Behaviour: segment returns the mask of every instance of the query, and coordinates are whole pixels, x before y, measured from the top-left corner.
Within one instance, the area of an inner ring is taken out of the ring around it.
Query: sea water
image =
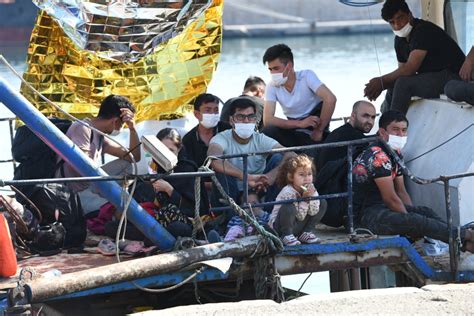
[[[207,91],[216,95],[224,101],[241,93],[246,78],[251,75],[259,76],[268,82],[270,75],[262,61],[263,53],[267,47],[280,43],[285,43],[291,47],[294,54],[295,70],[310,69],[314,70],[320,79],[337,97],[337,102],[334,117],[349,116],[354,102],[363,99],[364,86],[370,79],[395,69],[397,65],[395,54],[393,48],[393,36],[390,32],[386,34],[371,34],[349,35],[254,38],[232,39],[224,39],[222,46],[222,52],[217,69]],[[0,53],[9,60],[17,71],[21,72],[25,70],[25,63],[28,42],[8,43],[0,43]],[[302,291],[308,293],[329,293],[328,272],[314,273],[305,284]],[[0,145],[2,149],[0,153],[0,160],[11,159],[10,151],[11,147],[8,124],[0,122]],[[281,278],[284,286],[297,290],[306,278],[307,274]],[[0,63],[0,76],[5,79],[15,88],[19,88],[20,82],[4,65]],[[11,180],[13,173],[12,163],[6,163],[0,169],[0,179]],[[12,113],[0,104],[0,117],[13,117]],[[378,110],[383,99],[383,94],[375,103]],[[332,129],[343,123],[332,123]]]

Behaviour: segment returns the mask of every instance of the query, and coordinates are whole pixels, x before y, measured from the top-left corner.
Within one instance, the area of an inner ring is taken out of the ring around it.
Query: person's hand
[[[166,193],[171,197],[173,190],[173,188],[170,183],[164,180],[160,179],[152,183],[155,192],[164,192]]]
[[[304,119],[299,121],[298,122],[298,127],[301,128],[306,128],[310,127],[315,128],[319,126],[320,124],[320,118],[317,116],[309,116]]]
[[[371,101],[375,101],[381,93],[383,90],[383,86],[382,79],[379,77],[375,77],[370,80],[365,86],[364,92],[364,96],[368,98]]]
[[[459,75],[464,81],[469,81],[472,79],[474,79],[472,75],[474,69],[473,64],[467,57],[466,59],[462,66],[460,70]]]
[[[121,108],[121,116],[120,116],[123,123],[127,124],[127,125],[129,129],[133,129],[135,128],[134,115],[134,114],[130,109],[126,108]]]
[[[310,136],[313,141],[318,142],[322,141],[323,133],[323,131],[318,129],[314,129],[311,134]]]
[[[269,181],[267,176],[266,175],[256,174],[249,174],[248,177],[248,186],[255,189],[255,190],[259,192],[261,191],[265,191],[266,189],[269,185]]]
[[[313,184],[311,183],[306,186],[306,191],[303,192],[302,197],[309,197],[313,196],[316,191],[316,190]]]

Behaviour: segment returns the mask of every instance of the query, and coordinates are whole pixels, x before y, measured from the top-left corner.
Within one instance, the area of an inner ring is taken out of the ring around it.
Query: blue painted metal
[[[394,237],[392,238],[376,239],[358,243],[352,243],[348,242],[332,244],[318,244],[294,246],[290,248],[286,248],[280,255],[297,255],[320,254],[326,254],[348,252],[354,252],[367,251],[391,248],[398,248],[402,249],[409,259],[417,268],[424,275],[428,278],[433,278],[435,273],[432,269],[423,259],[415,249],[411,245],[407,239],[403,237]]]
[[[183,272],[179,272],[143,278],[135,280],[137,284],[143,287],[165,287],[177,284],[181,282],[191,275],[195,271],[185,271]],[[60,300],[73,298],[84,297],[101,294],[111,293],[131,290],[135,290],[136,288],[132,282],[122,282],[120,283],[114,284],[93,289],[74,293],[58,297],[50,300]],[[217,280],[223,280],[228,278],[228,273],[223,273],[217,269],[209,267],[195,277],[198,282]]]
[[[5,299],[0,299],[0,313],[2,316],[1,312],[5,311],[8,307],[8,303],[7,298],[3,298]]]
[[[13,90],[6,81],[0,78],[0,100],[14,113],[41,139],[60,156],[69,163],[83,176],[108,176],[105,172],[91,164],[91,160],[76,146],[39,111],[21,95]],[[174,246],[175,238],[144,210],[140,206],[133,198],[128,211],[128,216],[130,220],[141,232],[162,249],[170,249]],[[100,193],[112,203],[120,210],[122,202],[122,190],[118,184],[114,182],[97,182],[93,184]]]

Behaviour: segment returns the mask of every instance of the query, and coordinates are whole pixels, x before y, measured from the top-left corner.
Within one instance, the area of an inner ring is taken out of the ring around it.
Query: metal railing
[[[243,196],[242,200],[243,208],[249,208],[247,204],[248,198],[248,157],[263,155],[268,155],[277,153],[294,152],[303,152],[311,150],[327,148],[347,147],[347,191],[329,194],[321,195],[314,197],[310,197],[273,202],[264,202],[252,205],[256,207],[279,204],[287,204],[295,202],[319,199],[347,198],[347,228],[350,234],[354,234],[353,198],[352,189],[352,170],[354,146],[365,144],[378,140],[378,137],[374,136],[356,140],[319,144],[303,146],[279,148],[268,151],[241,154],[227,155],[223,155],[216,158],[223,159],[242,158],[243,162]],[[217,208],[212,208],[211,211],[220,211],[230,209],[230,207],[221,207]]]
[[[357,140],[313,145],[293,147],[280,148],[267,151],[243,154],[227,155],[216,157],[220,159],[243,158],[243,202],[241,207],[245,209],[250,208],[247,204],[248,192],[248,183],[247,179],[248,173],[248,157],[259,155],[266,155],[278,153],[294,151],[303,152],[307,150],[311,150],[325,148],[330,148],[347,146],[347,191],[337,193],[321,195],[314,197],[284,200],[284,201],[265,202],[253,204],[252,207],[261,207],[269,205],[284,204],[318,199],[347,198],[347,228],[350,235],[354,234],[354,226],[352,180],[352,171],[354,146],[375,141],[379,141],[382,143],[389,154],[397,163],[400,167],[404,175],[414,182],[421,185],[431,184],[437,182],[442,182],[444,186],[444,190],[447,222],[447,229],[449,238],[450,270],[454,277],[458,269],[457,264],[459,260],[458,247],[459,241],[454,239],[453,219],[449,186],[449,182],[455,179],[474,176],[474,172],[445,176],[441,176],[431,179],[424,179],[413,175],[398,154],[383,140],[375,136]],[[231,207],[221,207],[217,208],[211,208],[211,210],[218,211],[229,209]]]
[[[424,179],[413,175],[400,158],[384,141],[375,136],[357,140],[303,146],[280,148],[267,151],[230,155],[223,155],[217,158],[222,159],[243,158],[243,202],[241,206],[244,210],[251,207],[247,204],[248,198],[248,157],[278,153],[291,152],[304,152],[310,150],[326,148],[347,147],[347,191],[297,199],[292,199],[281,201],[265,202],[253,204],[252,207],[260,207],[269,205],[284,204],[319,199],[347,198],[347,227],[349,234],[354,234],[353,194],[352,189],[352,173],[354,146],[360,145],[375,141],[381,141],[390,155],[399,165],[404,175],[414,182],[421,185],[431,184],[437,182],[442,182],[444,186],[445,201],[447,222],[447,228],[449,235],[450,269],[451,273],[455,275],[458,268],[459,255],[457,251],[457,246],[459,241],[454,239],[453,228],[453,219],[449,186],[450,181],[455,179],[474,176],[474,172],[445,176],[441,176],[431,179]],[[138,178],[146,180],[165,178],[198,177],[205,177],[212,176],[215,172],[205,172],[200,171],[181,173],[149,175],[151,174],[118,176],[77,177],[44,179],[12,180],[5,181],[0,179],[0,186],[14,185],[17,186],[52,183],[85,182],[98,181],[123,181]],[[0,122],[8,121],[10,130],[10,139],[13,144],[14,132],[13,122],[16,118],[0,118]],[[211,208],[211,211],[220,211],[230,209],[230,206]],[[12,163],[15,168],[17,163],[12,159],[0,160],[0,163]]]

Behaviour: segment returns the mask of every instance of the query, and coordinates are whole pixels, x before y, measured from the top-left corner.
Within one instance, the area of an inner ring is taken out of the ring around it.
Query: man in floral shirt
[[[382,141],[370,145],[356,158],[353,168],[354,183],[353,187],[354,197],[354,207],[355,221],[358,226],[366,228],[376,234],[389,235],[399,234],[417,238],[426,236],[447,242],[449,238],[446,222],[442,219],[431,209],[427,207],[413,206],[411,199],[405,188],[403,176],[398,165],[387,152]],[[399,153],[406,141],[408,121],[403,113],[396,111],[386,111],[380,119],[378,135],[394,150]],[[465,249],[474,253],[474,231],[462,227],[460,236]]]

